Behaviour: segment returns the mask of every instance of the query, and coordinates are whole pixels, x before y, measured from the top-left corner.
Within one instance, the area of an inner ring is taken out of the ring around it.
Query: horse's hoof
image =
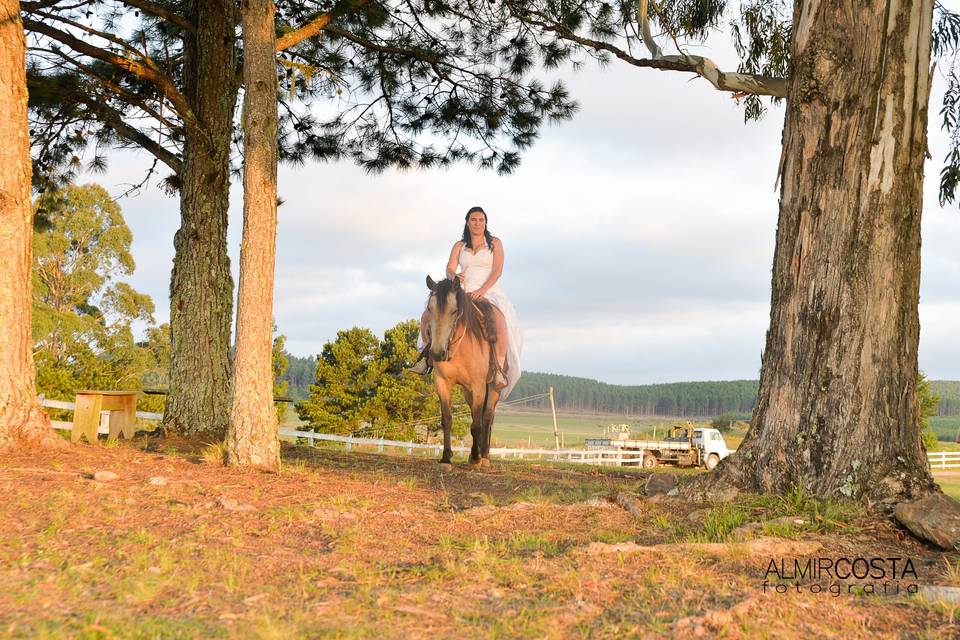
[[[453,466],[451,463],[441,462],[440,461],[439,466],[439,467],[441,471],[448,472],[453,470]]]
[[[480,469],[481,468],[486,469],[491,467],[491,463],[489,459],[487,458],[482,458],[479,462]]]

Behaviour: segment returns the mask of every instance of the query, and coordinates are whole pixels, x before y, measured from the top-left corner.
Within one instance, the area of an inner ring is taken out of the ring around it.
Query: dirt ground
[[[695,504],[672,498],[651,500],[641,497],[645,474],[525,463],[496,463],[490,472],[470,471],[462,460],[453,472],[443,474],[432,460],[284,445],[284,471],[274,474],[224,468],[212,453],[186,443],[137,441],[116,446],[75,445],[61,451],[24,451],[0,458],[0,638],[423,638],[427,637],[620,638],[959,638],[960,628],[953,606],[906,593],[909,584],[960,586],[960,556],[922,544],[885,520],[846,506],[820,505],[808,499],[758,499],[733,506]],[[786,593],[776,593],[777,577],[767,573],[771,562],[820,557],[909,558],[916,575],[897,580],[782,579]],[[804,524],[765,524],[738,535],[736,526],[803,512]],[[615,502],[618,494],[637,498],[631,513]],[[97,471],[114,471],[115,480],[94,480]]]

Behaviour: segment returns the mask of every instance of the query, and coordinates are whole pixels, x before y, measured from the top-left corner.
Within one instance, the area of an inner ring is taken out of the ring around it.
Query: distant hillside
[[[511,397],[516,399],[541,393],[553,385],[558,409],[568,411],[610,413],[629,415],[652,415],[698,417],[709,417],[727,413],[751,413],[755,403],[758,386],[757,380],[683,382],[645,385],[614,385],[591,379],[536,372],[524,372]],[[940,415],[960,415],[960,381],[931,381],[931,388],[941,397]],[[549,402],[544,399],[526,406],[549,409]]]
[[[750,414],[757,398],[758,380],[680,382],[645,385],[616,385],[585,378],[538,372],[524,372],[510,399],[517,399],[543,393],[553,385],[558,410],[577,412],[659,416],[712,417],[725,413]],[[315,380],[316,359],[312,356],[305,358],[288,355],[290,366],[285,378],[289,381],[289,395],[299,400],[309,396],[309,387]],[[939,416],[960,416],[960,381],[931,381],[932,390],[940,396]],[[549,409],[549,402],[545,399],[524,405],[525,408]]]
[[[304,357],[299,357],[287,354],[289,364],[288,369],[284,377],[288,381],[289,385],[288,395],[297,400],[301,400],[306,399],[309,395],[309,386],[315,382],[316,370],[316,359],[314,356]]]
[[[939,413],[940,416],[955,416],[960,415],[960,381],[938,381],[931,381],[931,388],[933,392],[940,396]]]

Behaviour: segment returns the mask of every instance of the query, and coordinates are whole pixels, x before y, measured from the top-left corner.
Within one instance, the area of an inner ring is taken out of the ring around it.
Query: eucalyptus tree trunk
[[[35,371],[32,355],[33,343],[31,333],[32,309],[32,243],[31,162],[27,115],[27,94],[25,70],[25,37],[19,14],[19,2],[15,0],[0,0],[0,111],[4,114],[0,121],[0,206],[0,254],[5,262],[0,274],[0,448],[20,442],[57,442],[48,417],[36,400]]]
[[[222,440],[227,432],[230,408],[230,337],[233,285],[227,248],[227,218],[229,202],[230,151],[237,94],[236,65],[236,4],[231,0],[194,0],[188,9],[188,17],[196,26],[196,34],[185,34],[184,93],[200,125],[186,129],[180,190],[181,226],[175,237],[175,253],[170,295],[171,361],[169,392],[163,424],[166,430],[181,435]]]
[[[232,465],[253,465],[277,470],[280,462],[277,417],[273,401],[272,314],[276,245],[277,207],[278,117],[274,14],[275,8],[272,0],[245,0],[243,4],[244,80],[243,130],[244,134],[244,217],[241,250],[234,378],[231,422],[227,439],[227,460]]]
[[[920,436],[916,391],[922,190],[930,77],[932,0],[901,3],[855,0],[826,3],[796,0],[794,11],[791,77],[788,92],[781,164],[781,200],[773,270],[771,316],[752,426],[737,452],[689,488],[718,494],[731,487],[781,493],[795,484],[819,496],[838,496],[894,502],[935,490]]]

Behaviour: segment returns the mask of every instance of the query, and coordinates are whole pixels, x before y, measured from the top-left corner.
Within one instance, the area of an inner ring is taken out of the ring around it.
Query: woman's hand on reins
[[[478,289],[469,293],[472,299],[476,300],[481,298],[485,296],[486,290],[484,289]]]

